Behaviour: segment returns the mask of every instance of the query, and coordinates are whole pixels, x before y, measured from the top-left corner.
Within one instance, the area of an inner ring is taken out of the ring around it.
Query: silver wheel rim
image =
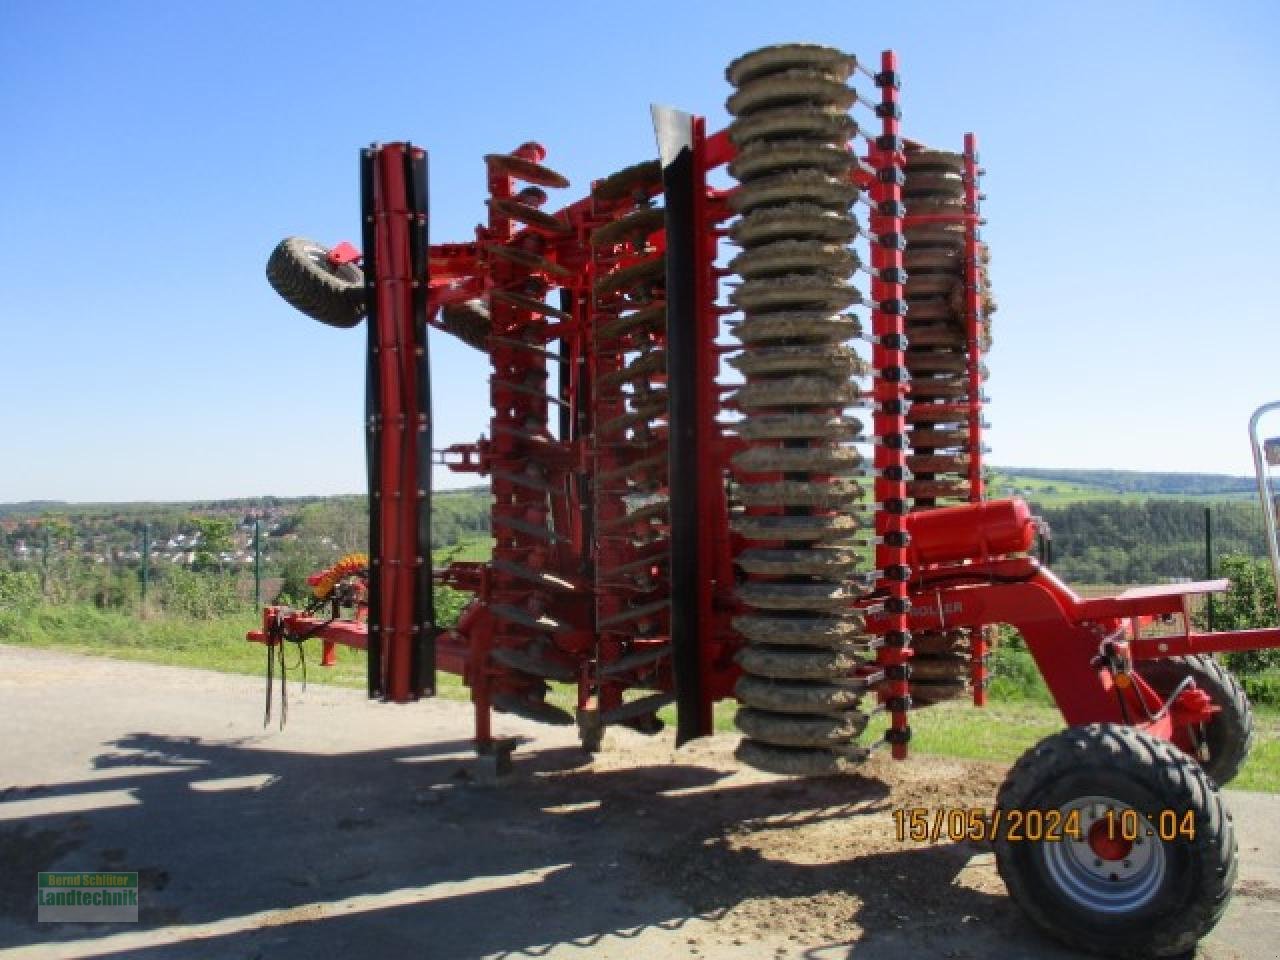
[[[1101,796],[1088,796],[1074,800],[1060,808],[1064,826],[1071,823],[1078,812],[1080,829],[1079,839],[1065,835],[1061,842],[1043,842],[1037,844],[1048,877],[1067,898],[1091,911],[1109,914],[1123,914],[1139,910],[1153,899],[1163,883],[1167,867],[1164,845],[1157,836],[1148,835],[1149,821],[1139,810],[1124,802]],[[1122,857],[1104,856],[1091,841],[1098,831],[1106,831],[1108,812],[1114,824],[1137,825],[1137,835]]]

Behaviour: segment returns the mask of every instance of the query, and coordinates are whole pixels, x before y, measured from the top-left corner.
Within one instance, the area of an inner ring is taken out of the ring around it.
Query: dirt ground
[[[465,704],[436,701],[401,707],[369,703],[358,691],[293,684],[286,730],[263,729],[261,680],[0,646],[0,957],[379,957],[402,953],[441,958],[526,957],[874,958],[1050,958],[1074,956],[1041,939],[1008,901],[987,849],[971,843],[915,844],[896,837],[894,809],[989,806],[1004,771],[993,765],[920,757],[900,765],[877,757],[858,777],[795,782],[742,770],[731,760],[734,738],[722,735],[675,750],[671,739],[612,731],[594,761],[576,749],[573,733],[502,717],[500,733],[529,738],[516,753],[514,774],[499,781],[469,750],[470,710]],[[1228,797],[1240,831],[1241,881],[1228,916],[1200,951],[1209,960],[1277,956],[1280,929],[1280,799],[1234,792]],[[46,869],[139,870],[142,906],[138,925],[37,925],[34,916],[35,873]]]

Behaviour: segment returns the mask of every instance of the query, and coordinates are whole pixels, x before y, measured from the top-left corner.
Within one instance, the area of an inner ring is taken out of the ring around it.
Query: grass
[[[1250,495],[1238,493],[1215,493],[1205,494],[1140,491],[1121,492],[1097,485],[1062,479],[1049,479],[997,471],[990,492],[992,496],[1021,496],[1040,508],[1060,507],[1082,502],[1105,501],[1136,503],[1157,500],[1195,501],[1209,503],[1247,500]]]
[[[100,611],[90,607],[41,607],[24,617],[0,616],[0,643],[4,643],[240,674],[262,675],[265,665],[264,648],[244,641],[245,632],[257,626],[257,619],[249,614],[209,621],[196,621],[160,616],[140,620],[126,614]],[[1062,720],[1054,708],[1041,700],[1009,698],[1009,693],[982,710],[958,702],[917,711],[913,715],[913,749],[918,753],[1008,763],[1043,737],[1061,729]],[[1257,710],[1258,735],[1248,763],[1232,786],[1241,789],[1280,793],[1280,711],[1263,707]],[[320,669],[313,652],[309,673],[310,680],[361,689],[365,684],[364,659],[360,653],[340,649],[338,666]],[[456,676],[440,674],[440,696],[464,701],[468,692]],[[716,707],[716,730],[732,731],[735,705],[723,702]],[[562,706],[572,707],[572,691],[557,688],[552,699]],[[877,738],[883,730],[882,718],[873,723],[869,738]],[[670,708],[663,719],[675,722]]]
[[[244,639],[247,632],[260,626],[260,619],[250,614],[201,621],[158,614],[142,620],[123,613],[102,611],[86,606],[56,606],[38,608],[21,620],[0,616],[0,643],[229,673],[263,675],[265,670],[265,648]],[[309,645],[308,680],[361,689],[366,684],[364,655],[340,649],[337,667],[320,668],[315,645]],[[465,699],[466,691],[458,677],[441,675],[442,695]],[[296,658],[289,656],[291,678],[301,675],[292,668]]]

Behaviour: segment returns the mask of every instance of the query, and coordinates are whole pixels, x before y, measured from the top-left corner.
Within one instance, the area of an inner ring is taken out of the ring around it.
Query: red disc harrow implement
[[[367,323],[370,552],[314,577],[316,600],[304,611],[270,606],[250,639],[274,650],[306,638],[367,651],[369,695],[402,704],[434,693],[437,670],[458,674],[470,689],[480,751],[510,751],[492,732],[494,710],[578,728],[584,748],[596,751],[611,724],[655,734],[673,707],[678,743],[711,733],[714,703],[736,697],[741,761],[784,776],[852,772],[876,748],[907,756],[913,709],[964,696],[984,706],[993,626],[1008,623],[1022,635],[1069,727],[1033,748],[1010,772],[989,830],[1011,895],[1041,927],[1076,946],[1128,956],[1169,956],[1188,950],[1222,915],[1235,875],[1235,839],[1218,790],[1243,764],[1253,732],[1248,702],[1211,654],[1280,645],[1280,629],[1205,633],[1194,630],[1189,601],[1226,581],[1139,588],[1099,600],[1080,598],[1031,555],[1040,525],[1020,499],[986,500],[983,481],[984,364],[995,306],[989,290],[975,136],[951,153],[904,137],[898,57],[887,51],[873,67],[832,48],[790,43],[749,53],[728,66],[730,126],[710,133],[702,116],[654,107],[658,156],[594,181],[585,197],[565,203],[550,198],[570,186],[537,143],[486,156],[485,217],[471,242],[431,243],[426,150],[407,143],[375,144],[362,152],[363,252],[290,238],[273,253],[267,277],[290,304],[335,327]],[[491,425],[479,442],[433,450],[428,327],[488,354]],[[431,469],[487,476],[492,492],[492,558],[431,569]],[[1261,437],[1253,433],[1273,560],[1279,563],[1269,470],[1280,446]],[[435,623],[433,583],[465,591],[473,597],[453,627]],[[1067,826],[1063,837],[1013,835],[1035,815]],[[576,690],[576,703],[548,696],[556,683]],[[1177,627],[1155,636],[1146,627],[1157,618]]]

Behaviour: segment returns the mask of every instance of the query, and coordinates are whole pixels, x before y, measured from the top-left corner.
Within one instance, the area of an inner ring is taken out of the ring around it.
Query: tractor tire
[[[281,241],[273,251],[266,265],[266,277],[273,289],[294,308],[321,323],[340,328],[355,327],[367,313],[364,274],[355,263],[334,265],[327,261],[328,249],[319,243],[300,237],[290,237]]]
[[[1238,682],[1222,664],[1207,654],[1138,662],[1137,668],[1142,677],[1163,697],[1169,696],[1181,681],[1190,674],[1198,685],[1221,710],[1206,724],[1202,726],[1199,737],[1208,757],[1195,757],[1210,777],[1221,787],[1235,778],[1250,753],[1254,738],[1255,726],[1252,708],[1244,691]]]
[[[997,805],[1004,817],[993,841],[997,866],[1012,899],[1039,928],[1073,948],[1107,956],[1145,959],[1186,955],[1219,921],[1229,902],[1237,870],[1235,829],[1217,788],[1194,761],[1172,745],[1133,728],[1111,723],[1069,728],[1042,741],[1021,757],[1000,789]],[[1016,816],[1032,811],[1062,813],[1060,840],[1029,839],[1031,819],[1023,820],[1023,835],[1010,834]],[[1136,836],[1126,840],[1108,828],[1130,824]]]

